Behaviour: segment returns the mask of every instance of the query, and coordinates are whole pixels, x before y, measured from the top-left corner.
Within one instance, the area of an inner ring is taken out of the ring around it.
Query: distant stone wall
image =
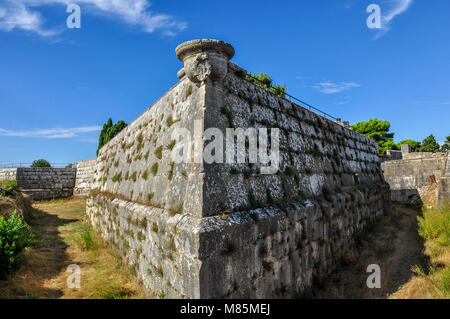
[[[401,151],[393,150],[387,150],[386,152],[386,156],[383,160],[383,161],[392,160],[398,160],[402,159],[402,153]]]
[[[91,190],[95,171],[96,159],[87,160],[75,163],[72,167],[76,169],[76,178],[75,185],[73,193],[74,196],[84,196],[88,195]]]
[[[0,169],[0,180],[17,180],[19,186],[25,194],[29,195],[32,200],[47,200],[59,198],[64,198],[72,196],[75,182],[76,169],[70,168],[16,168],[12,169]]]
[[[0,169],[0,181],[13,180],[15,180],[17,176],[17,168],[9,168],[7,169]]]
[[[70,168],[18,168],[17,173],[17,181],[23,192],[28,195],[34,200],[46,200],[71,197],[73,194],[73,190],[75,183],[76,169]]]
[[[445,202],[450,201],[450,152],[447,152],[447,160],[445,169],[445,173],[440,179],[439,191],[438,196],[438,205],[440,205],[444,203]]]
[[[439,196],[441,201],[450,199],[446,194],[446,187],[447,183],[445,179],[449,177],[449,153],[413,153],[403,152],[403,159],[383,162],[381,166],[383,171],[385,180],[389,183],[391,190],[391,200],[401,202],[413,202],[421,199],[428,191],[428,187],[431,183],[435,182],[439,183]]]
[[[94,188],[87,200],[87,213],[93,225],[111,245],[120,251],[129,267],[135,269],[138,279],[143,282],[148,296],[156,296],[162,292],[169,298],[247,298],[294,297],[311,288],[314,278],[322,278],[333,270],[358,233],[363,232],[383,214],[389,202],[389,188],[383,179],[377,146],[375,142],[269,92],[245,79],[246,71],[227,61],[235,53],[229,45],[216,41],[205,40],[185,44],[177,49],[178,57],[185,61],[185,68],[179,72],[180,82],[100,150],[95,169]],[[207,128],[217,128],[224,132],[229,128],[280,128],[280,168],[275,174],[265,175],[260,172],[261,165],[246,163],[232,164],[208,163],[203,160],[193,165],[196,145],[200,145],[200,153],[208,143],[201,135]],[[190,133],[200,130],[200,138],[192,140],[193,150],[189,155],[193,163],[173,164],[171,156],[174,145],[172,134],[175,128],[187,128]],[[189,56],[185,51],[193,50]]]

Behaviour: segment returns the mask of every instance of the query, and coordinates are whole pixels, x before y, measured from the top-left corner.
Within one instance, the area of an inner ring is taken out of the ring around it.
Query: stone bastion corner
[[[180,81],[161,98],[101,149],[95,163],[93,185],[87,201],[87,213],[94,226],[111,245],[121,252],[130,268],[134,269],[149,296],[155,296],[162,292],[169,298],[286,298],[300,295],[311,288],[314,279],[324,277],[333,270],[357,234],[363,232],[383,214],[389,199],[389,186],[384,182],[376,143],[369,139],[297,105],[247,80],[245,70],[229,61],[235,54],[234,47],[222,41],[203,39],[186,42],[176,48],[176,55],[185,65],[178,73]],[[208,146],[210,141],[203,138],[202,132],[210,128],[224,131],[228,128],[266,128],[279,130],[279,168],[275,174],[261,174],[261,163],[226,163],[195,161],[196,152]],[[171,154],[180,145],[173,132],[182,128],[192,133],[192,147],[186,163],[174,163]]]

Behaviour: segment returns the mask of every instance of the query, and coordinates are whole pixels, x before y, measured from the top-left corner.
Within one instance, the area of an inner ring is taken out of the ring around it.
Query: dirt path
[[[33,231],[41,242],[27,251],[18,270],[11,275],[7,281],[0,281],[0,298],[138,298],[143,297],[143,293],[134,281],[128,277],[127,270],[91,229],[86,221],[85,210],[85,201],[78,199],[70,199],[35,204],[34,221],[31,225]],[[75,264],[81,267],[81,289],[68,289],[67,284],[67,278],[71,273],[66,271],[70,264]],[[86,235],[88,235],[88,249],[86,249]]]
[[[428,261],[424,253],[424,246],[417,232],[417,217],[419,213],[416,210],[399,205],[395,205],[388,216],[384,216],[368,234],[358,240],[355,248],[346,254],[343,267],[334,273],[330,277],[321,288],[314,292],[314,297],[323,298],[386,298],[394,293],[414,275],[410,268],[415,265],[427,265]],[[381,269],[381,289],[369,289],[366,284],[367,277],[371,274],[366,272],[369,264],[378,264]]]
[[[388,260],[391,264],[391,277],[387,287],[387,291],[389,295],[397,291],[399,287],[409,281],[413,274],[411,271],[411,266],[418,265],[426,266],[428,262],[428,258],[424,254],[424,248],[423,241],[419,236],[417,230],[417,217],[419,213],[413,209],[397,206],[397,208],[403,215],[399,230],[394,253]]]

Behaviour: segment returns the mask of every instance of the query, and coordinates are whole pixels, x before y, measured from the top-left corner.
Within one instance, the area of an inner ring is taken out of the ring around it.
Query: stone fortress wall
[[[392,157],[396,160],[387,160],[382,163],[382,169],[384,173],[385,180],[389,183],[391,191],[391,200],[399,202],[414,202],[421,199],[426,196],[432,191],[436,193],[429,204],[435,205],[450,200],[450,194],[449,190],[450,180],[450,167],[449,152],[433,153],[416,152],[412,153],[410,145],[402,145],[402,150]]]
[[[312,286],[314,280],[322,278],[334,269],[356,235],[363,232],[385,212],[390,190],[383,178],[375,142],[286,100],[246,80],[246,71],[229,62],[235,51],[229,44],[215,40],[195,40],[178,46],[176,53],[185,66],[179,73],[180,82],[100,150],[94,171],[93,190],[87,199],[87,212],[94,226],[110,244],[118,249],[146,289],[148,296],[156,296],[162,293],[170,298],[248,298],[293,297],[303,293]],[[208,128],[217,128],[224,133],[227,128],[279,128],[280,168],[275,174],[261,174],[261,164],[242,163],[236,164],[208,163],[204,160],[194,161],[198,153],[211,143],[200,135]],[[187,128],[192,134],[192,148],[188,155],[192,163],[174,164],[171,155],[180,142],[171,135],[178,128]]]
[[[87,160],[78,162],[71,166],[76,169],[76,176],[73,194],[75,196],[84,196],[88,195],[91,190],[94,176],[94,172],[96,163],[96,159]]]
[[[17,180],[19,186],[25,194],[34,200],[47,200],[59,198],[66,198],[72,196],[75,183],[76,173],[76,169],[70,168],[9,168],[7,169],[0,169],[0,180]]]
[[[84,161],[73,164],[72,168],[14,168],[0,169],[0,181],[7,180],[17,180],[19,186],[25,194],[29,195],[32,200],[48,200],[62,198],[67,198],[73,196],[85,196],[90,192],[94,172],[93,170],[97,159],[92,160]]]

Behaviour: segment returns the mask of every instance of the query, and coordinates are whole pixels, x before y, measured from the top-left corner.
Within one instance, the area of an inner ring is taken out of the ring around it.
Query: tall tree
[[[398,150],[397,145],[393,142],[394,133],[389,133],[390,127],[390,122],[386,121],[382,121],[377,119],[370,119],[369,121],[363,122],[359,122],[349,128],[355,131],[372,139],[378,142],[379,148],[379,155],[383,157],[386,155],[386,150]]]
[[[400,150],[401,146],[401,145],[408,144],[411,146],[411,151],[414,152],[418,152],[420,151],[421,143],[417,141],[411,140],[404,140],[397,144],[397,146]]]
[[[99,142],[97,152],[97,156],[99,151],[99,150],[119,133],[126,127],[127,127],[127,123],[121,120],[114,124],[111,118],[109,118],[107,122],[104,125],[99,137]]]
[[[446,140],[443,145],[441,149],[441,151],[445,151],[450,150],[450,135],[448,136],[447,136]]]
[[[432,153],[438,152],[440,151],[440,147],[435,138],[434,135],[430,135],[430,136],[423,140],[422,145],[420,148],[420,152],[434,152]]]

